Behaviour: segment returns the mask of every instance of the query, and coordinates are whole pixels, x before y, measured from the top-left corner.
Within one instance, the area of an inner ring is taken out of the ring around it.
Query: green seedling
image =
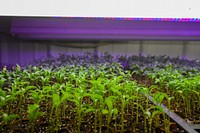
[[[117,108],[113,108],[113,103],[116,99],[118,97],[114,96],[110,96],[105,99],[105,104],[106,104],[108,109],[102,109],[102,114],[107,115],[107,132],[109,132],[109,128],[111,120],[113,114],[116,115],[118,114],[118,109]]]
[[[3,113],[2,117],[2,121],[3,123],[0,124],[1,126],[1,124],[3,125],[4,123],[5,126],[5,124],[9,124],[9,127],[12,132],[13,130],[13,129],[15,122],[16,119],[21,118],[19,116],[15,114],[11,114]],[[0,127],[3,128],[3,127],[0,126]]]
[[[31,130],[29,131],[34,132],[34,128],[36,124],[37,119],[43,115],[43,112],[40,112],[39,109],[39,105],[37,104],[31,104],[33,105],[28,105],[28,112],[27,110],[28,114],[28,118],[31,125]]]
[[[94,132],[96,133],[97,131],[97,118],[99,113],[100,123],[99,121],[100,125],[100,131],[101,133],[102,119],[102,115],[100,111],[102,106],[104,105],[102,105],[103,103],[103,97],[101,95],[95,94],[90,94],[90,96],[93,102],[93,104],[95,111],[95,117],[94,128]]]
[[[83,89],[79,88],[80,89],[76,89],[78,90],[74,92],[74,96],[71,100],[70,98],[69,101],[74,102],[76,106],[76,111],[78,123],[78,133],[80,133],[80,129],[81,125],[82,115],[81,116],[82,113],[85,109],[83,105],[82,106],[83,99],[84,97],[89,96]]]

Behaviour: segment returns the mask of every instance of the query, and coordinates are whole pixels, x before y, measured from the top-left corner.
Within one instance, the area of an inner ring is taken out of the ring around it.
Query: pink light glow
[[[106,19],[110,20],[108,19],[113,20],[126,20],[139,21],[137,20],[142,21],[140,20],[145,21],[170,21],[174,22],[172,21],[188,22],[200,22],[200,18],[129,18],[125,17],[127,18],[121,17],[122,18],[118,17],[76,17],[70,16],[68,17],[63,17],[66,18],[72,18],[87,19],[95,19],[93,18],[98,19]]]
[[[66,18],[16,18],[12,20],[10,32],[13,36],[21,38],[38,39],[60,39],[64,40],[64,39],[68,40],[72,39],[77,40],[75,39],[102,40],[118,40],[123,39],[121,40],[129,39],[136,40],[140,39],[149,40],[157,40],[155,39],[162,40],[160,39],[167,40],[200,40],[200,23],[195,23],[200,21],[200,19],[176,18],[117,18],[109,17],[111,18],[91,17],[68,17]]]

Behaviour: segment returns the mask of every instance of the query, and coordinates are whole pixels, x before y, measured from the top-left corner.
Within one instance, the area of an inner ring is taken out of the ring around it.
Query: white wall
[[[5,35],[6,36],[1,35],[0,38],[0,67],[6,66],[9,67],[13,66],[17,64],[23,66],[31,62],[35,59],[43,58],[47,57],[47,53],[48,53],[47,49],[48,45],[44,44],[36,43],[38,42],[25,41],[14,39],[10,37]]]
[[[200,59],[200,41],[191,41],[187,42],[183,41],[131,41],[126,44],[112,44],[104,46],[100,46],[98,49],[99,54],[101,54],[105,52],[109,52],[112,54],[119,54],[128,55],[132,54],[155,55],[167,55],[171,57],[176,57],[192,59]]]
[[[24,66],[36,59],[42,59],[51,56],[57,57],[60,53],[77,54],[83,54],[86,52],[93,52],[94,50],[94,48],[79,48],[67,47],[56,45],[52,43],[38,42],[34,41],[22,40],[15,39],[11,37],[4,35],[0,35],[0,68],[4,67],[2,66],[6,66],[9,68],[17,64]]]
[[[93,52],[94,50],[94,48],[81,48],[69,47],[61,46],[57,45],[59,46],[55,45],[51,45],[50,48],[50,54],[53,56],[60,56],[58,55],[63,53],[72,54],[83,54],[87,52]]]
[[[0,67],[7,66],[12,66],[16,64],[20,64],[21,66],[25,66],[26,64],[31,62],[35,59],[45,58],[51,55],[54,56],[58,56],[60,52],[61,53],[76,54],[83,54],[86,52],[92,52],[97,51],[99,55],[105,53],[103,52],[108,52],[114,55],[130,55],[134,54],[136,55],[140,54],[147,55],[167,55],[172,57],[176,57],[192,59],[200,59],[200,41],[187,41],[189,42],[181,41],[132,41],[121,43],[103,44],[96,49],[94,48],[81,48],[67,47],[56,45],[49,43],[47,45],[47,43],[17,40],[7,36],[2,36],[1,34],[0,39]],[[71,46],[73,45],[72,43]]]
[[[140,48],[140,42],[138,41],[132,41],[134,42],[124,43],[113,44],[109,44],[102,46],[101,45],[98,49],[99,54],[101,54],[105,52],[108,52],[114,55],[120,54],[127,55],[135,54],[139,54]]]
[[[193,59],[200,59],[200,41],[192,41],[191,43],[190,41],[186,48],[188,50],[186,50],[188,58]]]
[[[181,41],[145,41],[144,44],[144,53],[147,55],[168,55],[173,57],[182,56],[183,44],[183,42]]]

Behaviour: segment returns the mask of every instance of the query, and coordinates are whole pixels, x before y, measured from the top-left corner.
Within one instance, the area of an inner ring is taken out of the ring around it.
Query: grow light
[[[72,16],[68,17],[63,17],[66,18],[70,18],[85,19],[101,19],[116,20],[125,20],[140,21],[165,21],[180,22],[200,22],[200,18],[134,18],[118,17],[75,17]],[[63,18],[61,17],[54,17],[57,18]]]
[[[200,19],[181,19],[151,18],[146,19],[144,18],[126,18],[104,17],[20,17],[18,18],[13,18],[11,22],[10,33],[14,36],[20,38],[28,39],[49,40],[199,40],[200,38],[200,22],[199,24]]]

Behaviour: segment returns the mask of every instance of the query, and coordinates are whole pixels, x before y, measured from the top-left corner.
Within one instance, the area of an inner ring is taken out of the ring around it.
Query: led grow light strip
[[[127,18],[111,17],[65,17],[67,18],[71,18],[86,19],[101,19],[116,20],[126,20],[141,21],[167,21],[178,22],[176,21],[181,22],[200,22],[200,18]]]

